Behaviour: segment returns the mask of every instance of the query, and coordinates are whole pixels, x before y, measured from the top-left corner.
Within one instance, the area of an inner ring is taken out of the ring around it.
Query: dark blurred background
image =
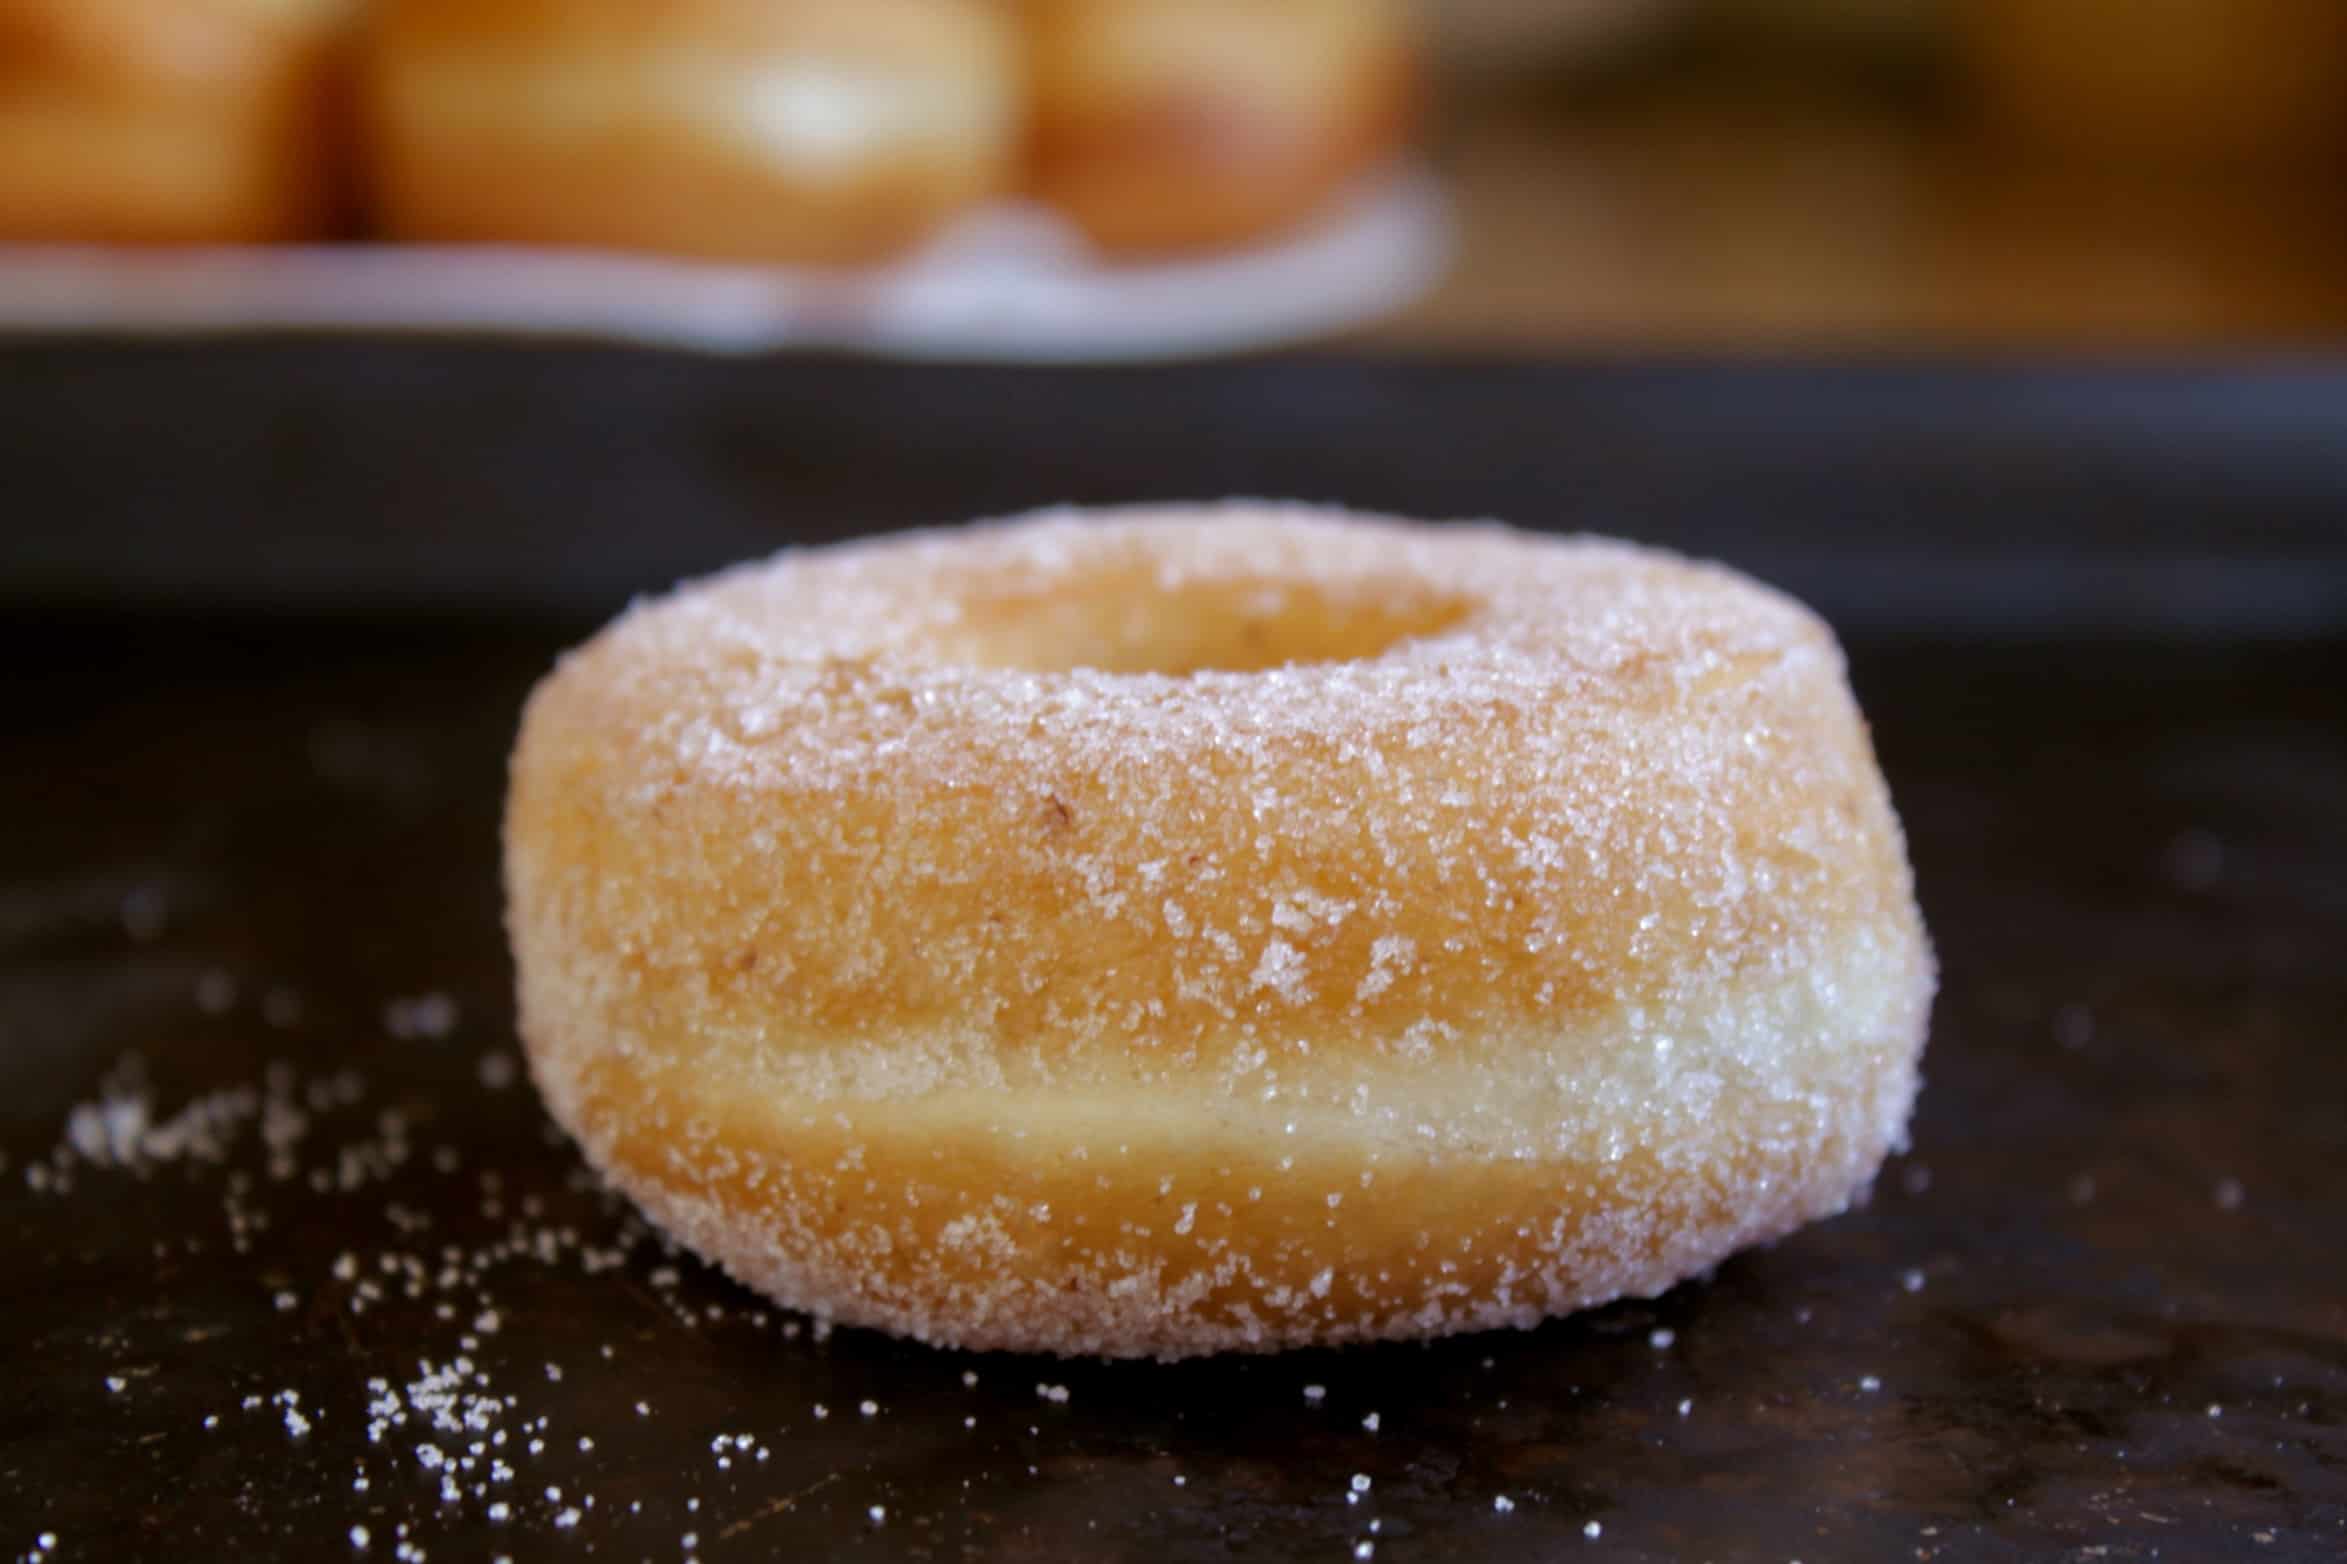
[[[1458,240],[1442,283],[1365,339],[1374,345],[1540,352],[1571,347],[2141,349],[2334,344],[2347,338],[2347,6],[2336,0],[948,0],[783,0],[761,7],[301,0],[0,0],[0,324],[117,325],[151,307],[279,317],[290,288],[77,258],[62,269],[5,242],[270,245],[369,242],[606,249],[758,264],[885,267],[971,218],[1022,200],[1066,218],[1115,265],[1237,252],[1305,234],[1362,180],[1426,153],[1453,198]],[[1417,285],[1412,262],[1350,260],[1394,273],[1335,311],[1278,305],[1287,326],[1194,337],[1198,350],[1292,337],[1371,310]],[[397,286],[417,274],[351,271],[320,286]],[[499,323],[478,295],[441,318]],[[672,307],[687,319],[725,306],[703,296]],[[331,307],[301,303],[296,319],[336,323]]]
[[[2338,342],[2347,335],[2347,7],[2334,0],[1443,0],[1432,11],[1447,67],[1436,140],[1455,185],[1464,234],[1457,268],[1435,295],[1390,328],[1390,340],[1554,346],[1596,339],[1615,343],[2129,348]]]

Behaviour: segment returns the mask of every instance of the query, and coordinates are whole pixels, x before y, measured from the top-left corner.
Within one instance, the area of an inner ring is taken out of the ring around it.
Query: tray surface
[[[825,1340],[649,1237],[589,1182],[517,1079],[493,866],[502,754],[520,694],[557,644],[544,635],[110,627],[11,638],[57,671],[23,688],[0,794],[0,1147],[4,1406],[0,1418],[0,1547],[57,1534],[61,1557],[330,1557],[358,1524],[385,1558],[403,1540],[435,1557],[1225,1558],[1480,1557],[2003,1559],[2106,1546],[2108,1558],[2335,1557],[2347,1546],[2347,1271],[2337,1187],[2347,1148],[2337,1028],[2347,1009],[2347,751],[2336,652],[1859,651],[1859,675],[1907,821],[1946,973],[1913,1153],[1890,1166],[1870,1206],[1674,1291],[1518,1336],[1164,1368],[952,1355],[845,1330]],[[133,1130],[156,1122],[193,1143],[103,1166]]]

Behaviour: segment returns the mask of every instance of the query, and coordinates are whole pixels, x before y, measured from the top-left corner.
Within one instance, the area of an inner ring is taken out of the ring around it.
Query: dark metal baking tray
[[[2347,776],[2337,375],[2320,369],[2181,371],[1252,363],[1127,378],[713,362],[589,350],[287,344],[0,352],[8,716],[0,810],[0,1552],[70,1558],[428,1558],[1319,1559],[1738,1559],[2338,1558],[2347,1547],[2347,960]],[[1843,620],[1946,972],[1914,1140],[1865,1207],[1671,1292],[1517,1335],[1166,1367],[963,1355],[805,1326],[643,1234],[549,1129],[515,1061],[494,862],[503,757],[521,695],[557,650],[628,593],[787,538],[1024,503],[1239,488],[1583,522],[1729,555],[1799,588]],[[430,1427],[433,1384],[462,1370],[453,1432]],[[158,1120],[202,1138],[117,1157]]]
[[[712,359],[602,346],[292,339],[0,344],[0,592],[81,599],[407,609],[420,605],[605,613],[628,595],[784,544],[1055,503],[1263,494],[1620,534],[1733,560],[1798,593],[1854,634],[2206,634],[2291,637],[2347,625],[2347,363],[2324,360],[2121,366],[1447,361],[1326,355],[1139,369],[954,368],[850,360]]]

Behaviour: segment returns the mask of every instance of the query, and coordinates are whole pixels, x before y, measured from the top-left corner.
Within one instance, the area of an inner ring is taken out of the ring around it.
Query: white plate
[[[903,262],[859,273],[725,266],[597,252],[375,245],[131,251],[104,247],[0,246],[0,331],[180,334],[296,329],[580,336],[724,352],[829,349],[911,359],[1064,362],[1149,360],[1207,354],[1297,340],[1376,318],[1418,295],[1438,276],[1451,248],[1448,214],[1432,178],[1408,170],[1365,184],[1311,229],[1261,248],[1191,260],[1105,265],[1064,221],[1040,209],[1002,206],[976,214]]]

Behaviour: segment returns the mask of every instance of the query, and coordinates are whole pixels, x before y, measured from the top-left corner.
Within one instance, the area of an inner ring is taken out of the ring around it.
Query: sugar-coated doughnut
[[[1406,0],[1029,0],[1032,91],[1031,182],[1035,195],[1073,220],[1108,252],[1169,252],[1241,245],[1302,222],[1355,178],[1395,156],[1408,139],[1417,106],[1415,43]]]
[[[366,102],[376,220],[394,237],[648,250],[743,262],[861,263],[897,252],[1014,180],[1022,126],[1019,34],[997,0],[384,0],[366,52]]]
[[[323,237],[341,214],[346,149],[340,131],[351,7],[347,0],[0,0],[0,240],[60,242],[238,243]]]
[[[561,663],[530,699],[512,765],[505,859],[523,1038],[546,1102],[594,1163],[674,1236],[785,1305],[955,1346],[1160,1357],[1514,1327],[1624,1294],[1647,1295],[1853,1201],[1904,1132],[1935,978],[1898,828],[1830,631],[1796,603],[1725,570],[1622,544],[1240,504],[1024,520],[781,555],[638,607]]]

